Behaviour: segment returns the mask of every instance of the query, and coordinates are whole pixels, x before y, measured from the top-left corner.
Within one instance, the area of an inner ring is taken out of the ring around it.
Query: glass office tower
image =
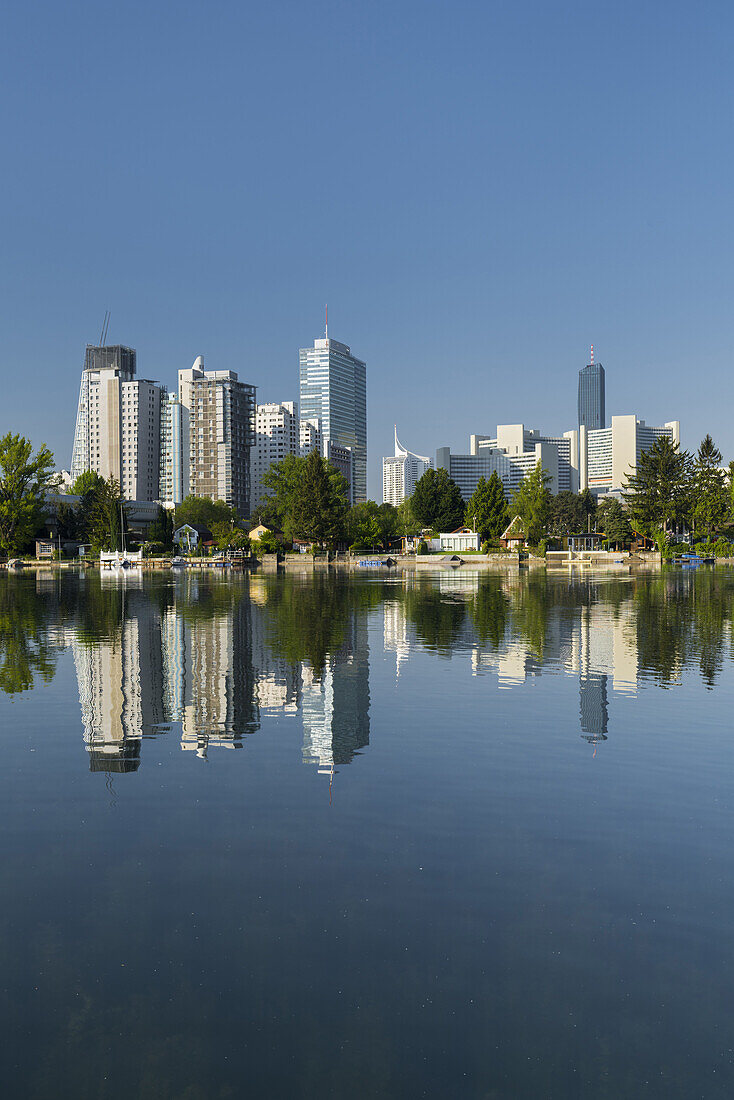
[[[318,420],[324,442],[329,441],[341,447],[350,447],[353,457],[353,503],[359,503],[367,500],[367,457],[366,364],[352,355],[349,347],[328,337],[314,341],[314,347],[300,349],[300,413],[302,420]]]
[[[592,351],[592,362],[579,372],[578,401],[578,420],[579,426],[584,426],[591,430],[601,429],[605,427],[605,372],[601,363],[594,363]]]

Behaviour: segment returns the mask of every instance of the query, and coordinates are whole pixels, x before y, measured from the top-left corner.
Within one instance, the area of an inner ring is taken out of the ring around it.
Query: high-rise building
[[[249,517],[251,508],[250,485],[250,453],[255,441],[256,388],[238,380],[238,374],[232,371],[204,371],[203,357],[199,356],[190,370],[179,371],[179,401],[188,411],[189,420],[190,454],[189,474],[191,495],[224,501],[236,509],[240,517]]]
[[[189,467],[190,455],[189,410],[182,405],[177,392],[164,395],[161,408],[160,477],[159,499],[166,504],[180,504],[189,493]]]
[[[429,468],[433,468],[433,463],[430,458],[411,453],[401,445],[397,436],[397,429],[395,425],[395,452],[393,456],[383,458],[383,502],[397,506],[405,499],[412,496],[416,483]]]
[[[651,448],[658,437],[665,436],[673,443],[680,443],[680,421],[672,421],[658,427],[648,425],[633,414],[611,417],[611,427],[588,431],[583,425],[579,429],[578,450],[579,486],[582,491],[587,488],[594,492],[619,491],[624,488],[627,479],[634,474],[641,454]]]
[[[299,439],[300,453],[302,457],[306,457],[316,449],[320,455],[323,449],[323,437],[318,419],[310,420],[301,419],[299,426]]]
[[[584,426],[589,430],[601,429],[605,427],[605,373],[602,364],[594,362],[594,350],[592,345],[591,350],[590,363],[579,372],[578,397],[578,420],[579,426]]]
[[[449,448],[440,448],[436,454],[436,468],[445,468],[459,487],[465,501],[473,495],[481,476],[488,480],[496,471],[508,496],[518,488],[521,481],[540,462],[550,479],[548,486],[553,494],[563,490],[577,491],[576,448],[576,432],[569,432],[561,436],[545,436],[535,429],[526,429],[523,424],[498,425],[495,437],[471,435],[469,454],[452,454]]]
[[[353,486],[352,493],[354,504],[367,500],[367,422],[366,399],[366,364],[352,355],[348,346],[328,338],[328,327],[325,339],[315,339],[313,348],[303,348],[299,350],[300,370],[300,414],[305,420],[318,421],[324,439],[351,449],[353,460]]]
[[[256,508],[258,503],[268,493],[263,481],[271,465],[281,461],[287,456],[298,456],[300,451],[300,428],[297,408],[294,402],[257,404],[255,418],[255,445],[251,457],[251,494],[252,508]]]
[[[159,479],[161,387],[157,383],[136,378],[136,350],[121,345],[100,347],[87,345],[81,383],[72,458],[71,478],[75,480],[83,471],[92,470],[106,479],[113,477],[119,482],[123,497],[129,500],[154,501],[159,495]]]

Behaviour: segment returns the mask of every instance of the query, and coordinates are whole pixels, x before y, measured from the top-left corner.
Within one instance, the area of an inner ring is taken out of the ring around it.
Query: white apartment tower
[[[251,493],[252,509],[256,509],[259,502],[268,492],[263,480],[271,465],[281,461],[288,455],[297,456],[300,450],[300,432],[297,407],[294,402],[257,404],[255,418],[255,444],[251,460]]]
[[[250,516],[250,454],[255,441],[256,388],[238,380],[237,372],[229,371],[204,371],[203,357],[199,356],[190,369],[179,371],[179,402],[187,410],[189,421],[189,487],[191,495],[225,501],[244,518]]]
[[[161,407],[160,479],[159,500],[168,506],[179,504],[189,495],[190,473],[189,467],[190,457],[190,438],[189,411],[181,402],[177,393],[164,394]]]
[[[395,452],[393,456],[383,458],[383,503],[388,503],[396,506],[406,499],[412,496],[416,483],[427,470],[434,467],[430,458],[411,453],[399,443],[396,425],[394,438]]]
[[[119,482],[123,498],[130,500],[153,501],[159,497],[159,476],[161,388],[156,382],[136,378],[136,350],[121,345],[100,347],[87,345],[82,375],[72,457],[71,476],[73,480],[86,471],[93,470],[105,479],[113,477]]]

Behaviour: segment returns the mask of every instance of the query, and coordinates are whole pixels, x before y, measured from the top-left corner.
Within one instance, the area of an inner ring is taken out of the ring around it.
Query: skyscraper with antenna
[[[578,395],[578,421],[579,427],[585,427],[589,430],[594,430],[606,427],[605,418],[605,372],[601,363],[595,362],[593,345],[591,345],[589,364],[579,372]]]
[[[323,439],[323,454],[328,457],[344,448],[349,448],[352,455],[352,502],[359,503],[367,500],[367,419],[366,396],[366,364],[352,355],[350,347],[330,338],[328,334],[328,310],[327,306],[324,339],[315,339],[313,347],[301,348],[299,352],[300,382],[300,416],[303,421],[317,421]]]

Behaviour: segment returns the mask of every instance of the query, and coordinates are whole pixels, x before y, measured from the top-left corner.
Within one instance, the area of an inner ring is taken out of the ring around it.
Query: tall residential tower
[[[130,500],[154,501],[159,494],[159,470],[161,387],[155,382],[136,378],[136,350],[121,345],[109,346],[87,345],[82,374],[71,467],[72,480],[89,469],[106,479],[113,477],[119,482],[123,498]]]
[[[250,452],[255,443],[256,388],[238,380],[238,375],[231,371],[204,371],[203,357],[199,356],[191,369],[179,371],[179,402],[188,412],[190,445],[189,486],[191,495],[224,501],[236,509],[241,517],[249,518],[251,506],[250,485]]]
[[[427,470],[433,467],[433,463],[430,458],[414,454],[403,447],[397,436],[397,428],[395,425],[395,456],[383,457],[383,503],[387,503],[397,506],[405,499],[412,496],[416,483]]]

